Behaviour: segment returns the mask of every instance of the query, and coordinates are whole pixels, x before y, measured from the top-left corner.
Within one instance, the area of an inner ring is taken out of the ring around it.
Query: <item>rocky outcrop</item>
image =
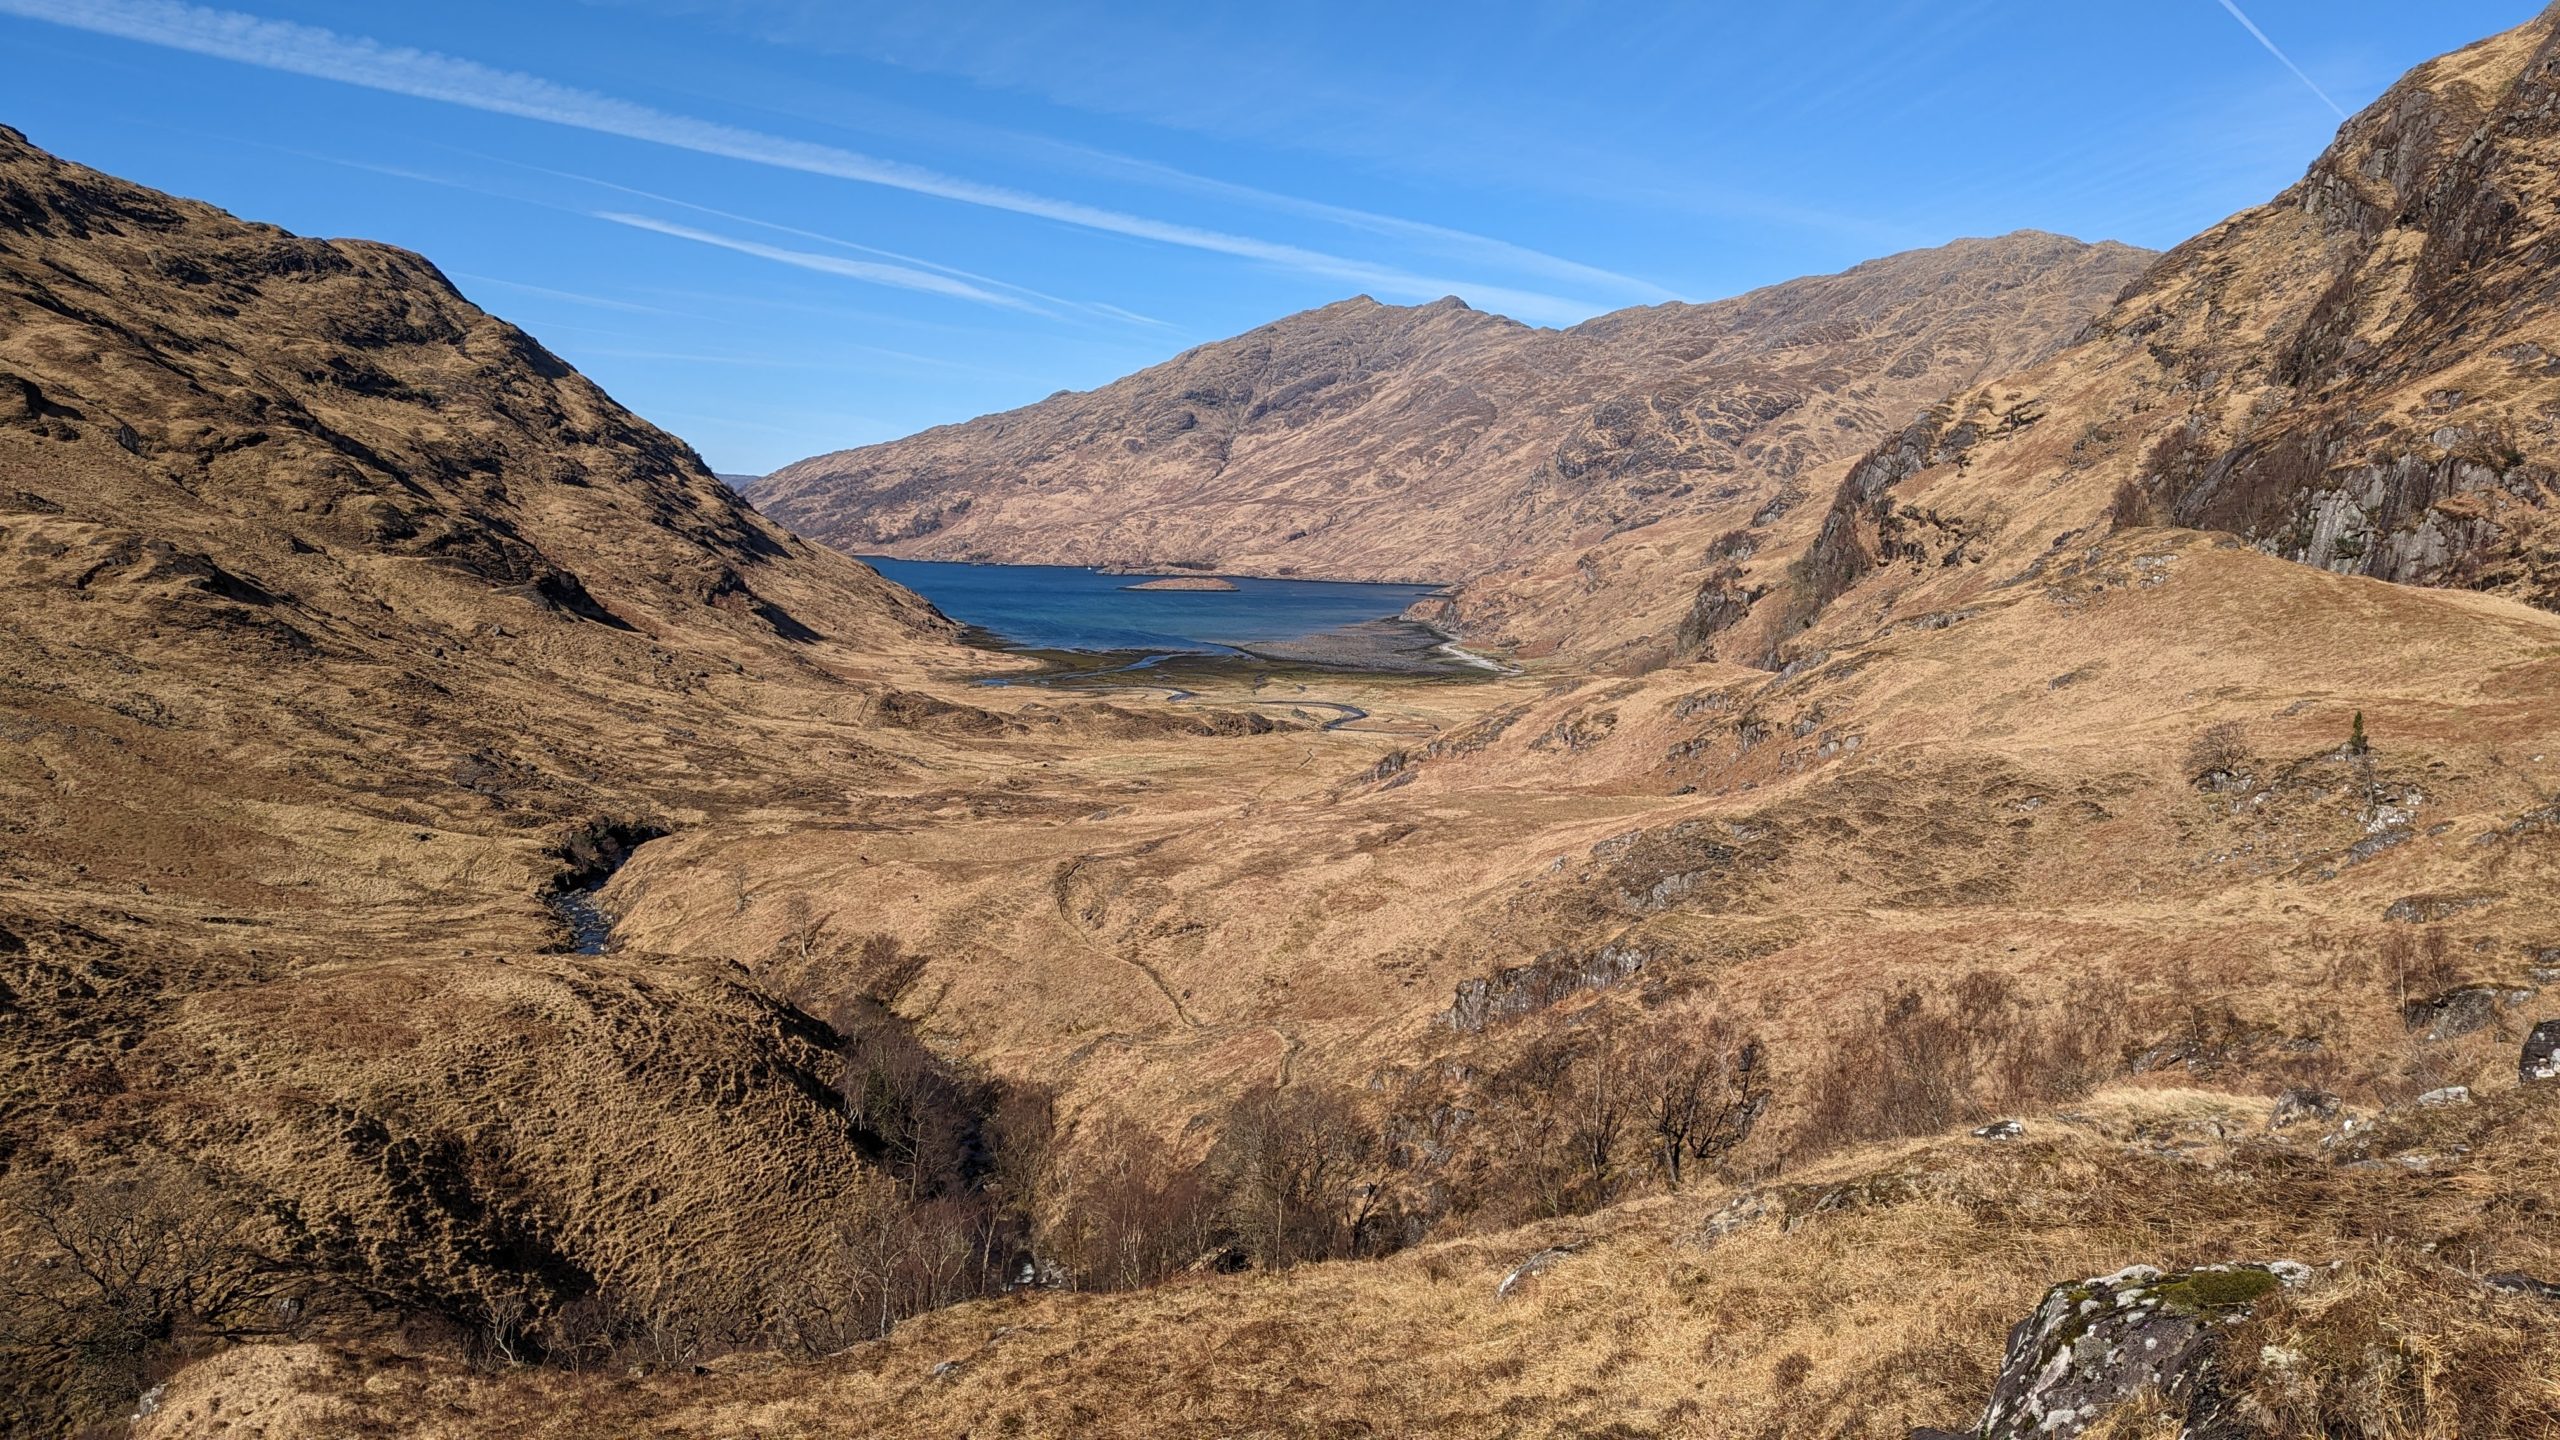
[[[2560,221],[2539,198],[2560,155],[2560,43],[2548,16],[2418,68],[2346,126],[2298,185],[2170,251],[2067,348],[2046,363],[1954,396],[1948,415],[1992,419],[1973,446],[1942,446],[1926,428],[1888,440],[1851,471],[1818,532],[1764,548],[1756,569],[1736,578],[1700,572],[1722,594],[1757,581],[1786,612],[1730,620],[1736,631],[1821,630],[1824,608],[1861,633],[2052,573],[2084,535],[2161,525],[2225,532],[2266,553],[2325,570],[2408,584],[2476,589],[2560,609],[2560,434],[2552,424],[2560,371],[2560,295],[2550,283]]]
[[[2222,1333],[2270,1295],[2310,1280],[2309,1268],[2287,1260],[2268,1264],[2218,1265],[2170,1274],[2140,1264],[2106,1276],[2053,1287],[2032,1315],[2013,1328],[1992,1397],[1978,1425],[1964,1432],[1920,1430],[1913,1437],[1962,1435],[1981,1440],[2071,1440],[2138,1395],[2154,1395],[2185,1414],[2184,1434],[2198,1440],[2235,1434],[2223,1419],[2214,1369]]]
[[[2326,1123],[2336,1117],[2343,1107],[2339,1097],[2326,1091],[2296,1086],[2280,1093],[2270,1112],[2268,1126],[2273,1131],[2304,1123]]]
[[[1571,1257],[1574,1252],[1572,1247],[1553,1247],[1536,1252],[1506,1274],[1496,1287],[1496,1299],[1509,1299],[1522,1292],[1538,1278]]]
[[[2410,1030],[2421,1032],[2428,1041],[2444,1041],[2473,1033],[2496,1023],[2506,1010],[2531,998],[2533,991],[2509,990],[2492,986],[2465,986],[2425,999],[2408,1001],[2404,1006],[2404,1020]]]
[[[2550,1020],[2539,1023],[2525,1041],[2519,1060],[2519,1079],[2527,1083],[2560,1080],[2560,1020]]]
[[[1491,975],[1462,981],[1457,987],[1451,1006],[1439,1015],[1440,1022],[1459,1033],[1480,1033],[1490,1024],[1547,1008],[1574,994],[1617,985],[1640,971],[1649,957],[1639,948],[1612,942],[1587,953],[1553,951],[1522,965],[1507,967]]]

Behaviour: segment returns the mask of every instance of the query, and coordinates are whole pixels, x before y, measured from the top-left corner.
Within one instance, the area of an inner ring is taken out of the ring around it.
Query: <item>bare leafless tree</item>
[[[1211,1248],[1218,1226],[1219,1200],[1201,1166],[1185,1160],[1171,1143],[1125,1116],[1112,1112],[1088,1121],[1072,1150],[1075,1159],[1071,1174],[1059,1186],[1058,1216],[1043,1234],[1044,1247],[1084,1288],[1129,1289],[1151,1284],[1177,1271]]]
[[[1249,1093],[1230,1109],[1215,1156],[1230,1222],[1252,1254],[1270,1268],[1356,1253],[1385,1192],[1385,1148],[1378,1130],[1352,1098],[1337,1090],[1310,1084],[1266,1086]]]
[[[1720,1015],[1700,1020],[1682,1016],[1663,1016],[1645,1028],[1633,1043],[1636,1062],[1630,1074],[1639,1121],[1650,1138],[1652,1163],[1668,1189],[1676,1191],[1695,1165],[1716,1163],[1746,1139],[1771,1096],[1760,1041],[1738,1031]]]
[[[2199,785],[2226,785],[2246,778],[2257,763],[2245,723],[2234,719],[2215,724],[2200,732],[2191,743],[2185,760],[2189,778]]]
[[[1570,1117],[1570,1151],[1577,1167],[1577,1188],[1584,1208],[1598,1208],[1615,1200],[1619,1178],[1617,1160],[1622,1138],[1634,1117],[1642,1084],[1632,1050],[1614,1035],[1603,1035],[1589,1052],[1571,1067],[1565,1092],[1567,1113]]]
[[[261,1249],[259,1215],[245,1200],[184,1161],[154,1155],[106,1176],[38,1176],[11,1189],[4,1203],[25,1240],[0,1273],[0,1359],[46,1376],[50,1388],[75,1410],[128,1401],[153,1363],[207,1341],[291,1332],[304,1312],[296,1278]]]

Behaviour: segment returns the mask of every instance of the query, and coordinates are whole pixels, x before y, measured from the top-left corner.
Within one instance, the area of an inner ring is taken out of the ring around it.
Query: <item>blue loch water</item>
[[[1291,641],[1349,624],[1395,616],[1416,599],[1436,592],[1433,586],[1234,578],[1235,591],[1143,591],[1126,588],[1154,577],[1061,566],[983,565],[868,557],[863,559],[886,577],[921,594],[954,619],[992,632],[1016,647],[1051,650],[1220,654],[1247,646]]]

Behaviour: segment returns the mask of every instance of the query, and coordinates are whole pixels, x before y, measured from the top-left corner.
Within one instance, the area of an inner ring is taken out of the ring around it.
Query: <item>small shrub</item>
[[[2111,527],[2118,530],[2150,527],[2159,523],[2157,509],[2149,490],[2137,479],[2129,477],[2119,483],[2113,495],[2110,511]]]
[[[2223,783],[2245,779],[2255,767],[2256,757],[2249,743],[2245,722],[2234,720],[2215,724],[2200,732],[2190,744],[2186,758],[2186,770],[2191,781],[2200,785]]]
[[[294,1275],[262,1253],[258,1215],[250,1206],[197,1167],[156,1155],[111,1176],[30,1177],[6,1196],[7,1227],[19,1235],[0,1276],[0,1393],[31,1395],[60,1418],[101,1421],[121,1412],[157,1376],[194,1353],[225,1340],[290,1333],[305,1305]]]
[[[1907,985],[1881,1000],[1869,1021],[1855,1029],[1812,1083],[1807,1124],[1818,1146],[1931,1134],[1989,1119],[2005,1109],[2077,1097],[2123,1071],[2123,1027],[2130,1021],[2122,997],[2086,996],[2067,1013],[2049,1014],[2032,1007],[2004,977],[1977,970],[1962,977],[1948,993],[1931,995]]]

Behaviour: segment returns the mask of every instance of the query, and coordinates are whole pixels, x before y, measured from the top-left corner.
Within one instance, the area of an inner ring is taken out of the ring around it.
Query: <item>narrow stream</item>
[[[584,955],[602,955],[610,946],[614,918],[597,904],[597,897],[606,880],[600,879],[589,887],[558,892],[548,897],[548,903],[568,926],[573,953]]]
[[[667,832],[654,824],[603,823],[577,834],[561,848],[560,857],[567,867],[543,901],[560,917],[567,931],[568,953],[602,956],[612,948],[615,917],[599,903],[600,892],[640,845]]]

